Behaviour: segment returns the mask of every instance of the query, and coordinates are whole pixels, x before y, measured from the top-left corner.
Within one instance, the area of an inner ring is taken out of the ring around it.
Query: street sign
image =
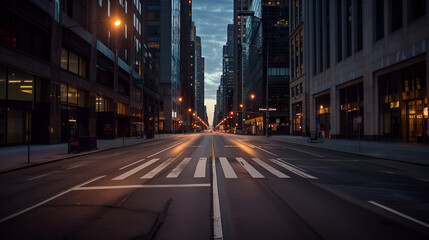
[[[268,111],[277,111],[277,109],[275,108],[268,108]],[[259,108],[259,111],[266,111],[266,108]]]

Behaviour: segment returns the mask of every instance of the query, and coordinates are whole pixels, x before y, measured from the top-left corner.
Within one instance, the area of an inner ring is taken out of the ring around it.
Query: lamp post
[[[269,118],[268,112],[269,114],[268,107],[268,84],[269,76],[268,71],[269,53],[269,45],[267,45],[267,49],[266,72],[266,125],[265,123],[266,131],[266,137],[268,137],[268,123],[269,125],[268,116]]]

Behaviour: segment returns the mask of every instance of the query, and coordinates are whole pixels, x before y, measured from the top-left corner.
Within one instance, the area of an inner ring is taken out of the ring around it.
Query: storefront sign
[[[268,108],[268,111],[277,111],[277,109],[275,108]],[[266,111],[266,108],[259,108],[259,111]]]

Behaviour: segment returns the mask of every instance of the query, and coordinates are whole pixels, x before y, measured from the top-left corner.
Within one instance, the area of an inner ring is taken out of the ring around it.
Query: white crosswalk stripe
[[[223,157],[219,157],[219,161],[220,161],[223,172],[224,172],[225,178],[237,178],[237,176],[236,174],[229,163],[227,159],[228,158]]]
[[[311,175],[301,168],[285,161],[281,158],[269,159],[270,162],[274,163],[274,167],[268,163],[258,158],[249,158],[252,160],[246,160],[242,157],[234,157],[238,162],[249,174],[253,178],[263,178],[267,177],[257,170],[259,166],[279,178],[283,179],[292,178],[278,169],[275,169],[280,167],[300,177],[308,179],[319,179],[316,177]],[[140,162],[144,161],[144,158],[119,169],[134,167],[130,170],[112,179],[113,180],[123,180],[131,176],[155,163],[159,162],[156,167],[142,176],[141,179],[150,179],[155,177],[161,173],[165,169],[177,159],[175,158],[169,158],[164,161],[160,161],[160,158],[151,159],[136,167],[132,166]],[[238,177],[235,171],[242,171],[234,168],[240,168],[237,164],[232,166],[227,157],[218,157],[225,179],[233,179]],[[168,174],[165,178],[178,178],[183,175],[183,171],[189,164],[192,160],[192,157],[186,157],[172,170]],[[196,165],[193,178],[205,178],[206,174],[208,157],[199,157]],[[257,165],[253,166],[247,161],[254,161]]]
[[[165,168],[172,162],[176,159],[174,158],[170,158],[164,162],[154,169],[142,177],[140,178],[143,179],[150,179],[157,175],[159,173]]]
[[[271,159],[269,160],[276,164],[290,171],[295,174],[300,176],[304,178],[313,179],[317,179],[317,177],[315,177],[300,170],[296,167],[292,165],[278,159]]]
[[[187,165],[190,162],[191,158],[185,158],[182,162],[167,175],[167,178],[177,178],[182,171]]]
[[[239,157],[236,157],[236,159],[247,171],[253,178],[264,178],[264,176],[256,170],[253,166],[246,162],[243,158]]]
[[[206,173],[206,169],[207,157],[201,157],[198,162],[197,165],[194,175],[194,178],[205,178]]]
[[[114,180],[122,180],[130,176],[147,167],[155,162],[159,160],[159,158],[154,158],[156,159],[152,159],[145,163],[124,173],[125,174],[119,175],[118,177],[111,179]]]
[[[252,160],[259,164],[261,167],[265,168],[265,169],[279,178],[289,178],[291,177],[279,171],[266,163],[258,158],[252,158]]]

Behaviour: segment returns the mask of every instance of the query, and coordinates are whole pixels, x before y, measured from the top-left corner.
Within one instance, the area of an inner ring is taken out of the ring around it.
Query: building
[[[181,93],[181,63],[180,38],[181,28],[181,0],[163,1],[151,0],[147,1],[148,9],[148,31],[147,29],[148,48],[154,52],[159,59],[160,73],[160,94],[161,98],[160,107],[159,132],[175,132],[181,129],[180,123],[182,120],[182,106],[179,100]]]
[[[246,42],[245,63],[246,75],[244,87],[245,91],[244,106],[246,115],[245,118],[246,131],[253,134],[265,134],[268,125],[273,134],[289,134],[290,117],[289,116],[289,50],[288,37],[289,33],[288,18],[288,1],[280,1],[250,0],[248,4],[248,9],[253,15],[247,18],[246,35]],[[268,112],[263,109],[267,109],[268,104]]]
[[[202,56],[202,52],[201,39],[198,35],[195,38],[195,102],[196,114],[202,118],[204,117],[204,59]]]
[[[231,50],[233,51],[233,61],[232,65],[234,70],[233,86],[232,109],[228,109],[229,111],[233,111],[239,114],[234,120],[237,121],[242,118],[242,110],[241,106],[243,102],[243,88],[245,81],[245,75],[246,71],[243,59],[243,54],[246,50],[246,44],[245,44],[247,36],[246,33],[246,22],[247,16],[242,15],[242,11],[243,12],[248,10],[248,4],[249,0],[234,0],[233,5],[233,27],[228,26],[228,41],[233,40],[227,44],[230,45],[233,43]],[[234,35],[229,35],[232,33]]]
[[[402,141],[407,142],[428,142],[428,125],[427,110],[429,57],[429,21],[428,10],[429,0],[415,1],[349,0],[345,1],[335,0],[328,1],[304,0],[304,36],[308,36],[308,42],[304,41],[305,57],[308,61],[306,73],[310,86],[310,127],[312,131],[319,131],[327,137],[338,138],[361,138],[373,140]]]
[[[90,136],[104,138],[114,138],[120,136],[141,136],[145,129],[152,128],[156,133],[157,103],[157,60],[146,51],[141,29],[144,22],[142,13],[145,9],[140,0],[130,1],[116,1],[102,0],[98,1],[67,0],[63,1],[1,1],[0,6],[0,34],[0,145],[19,144],[26,143],[30,138],[33,143],[52,144],[66,142],[71,138],[82,136]],[[146,89],[145,74],[152,76],[153,89]],[[153,121],[145,121],[146,110],[149,106]],[[152,100],[145,97],[145,90],[152,92]],[[115,19],[120,19],[122,23],[117,26],[113,25]],[[146,107],[145,99],[152,101]],[[153,66],[152,72],[144,72]]]
[[[193,66],[190,65],[193,64],[193,43],[191,42],[191,38],[195,27],[192,21],[192,1],[186,0],[181,0],[181,13],[180,52],[181,54],[180,59],[181,69],[180,73],[181,79],[181,92],[180,97],[182,98],[181,107],[182,113],[182,118],[178,125],[181,125],[181,130],[188,132],[192,130],[191,124],[192,124],[193,113],[195,109],[194,89]]]
[[[234,24],[228,24],[227,29],[227,41],[223,48],[223,61],[222,59],[223,72],[222,77],[223,75],[222,83],[224,90],[223,92],[224,96],[224,113],[228,113],[234,110],[234,104],[236,96],[235,92],[239,90],[236,87],[236,70],[234,62],[235,62],[234,55],[235,51],[234,50]]]
[[[300,0],[289,0],[289,38],[290,60],[290,106],[291,118],[290,133],[293,135],[305,135],[307,129],[309,129],[308,116],[309,116],[308,107],[309,102],[308,99],[308,83],[305,78],[304,43],[304,37],[303,5],[304,1]]]

